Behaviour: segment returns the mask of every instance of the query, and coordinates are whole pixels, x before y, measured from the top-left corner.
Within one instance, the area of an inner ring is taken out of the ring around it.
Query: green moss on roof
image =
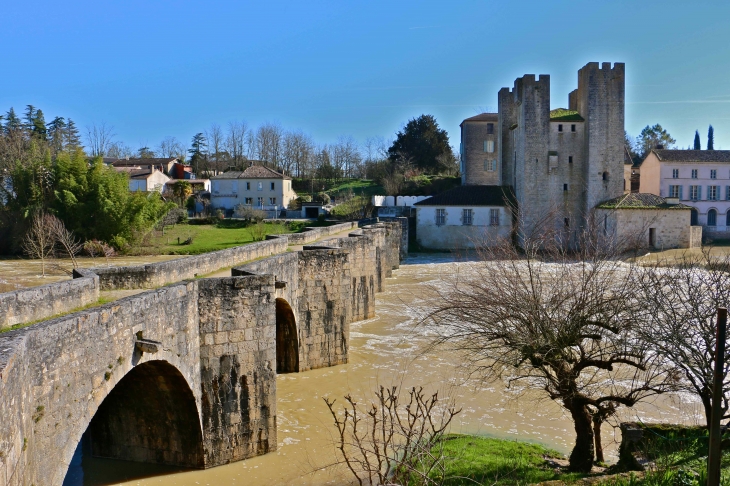
[[[670,209],[685,210],[692,208],[681,203],[675,204],[670,204],[662,197],[646,193],[630,193],[603,202],[595,206],[599,209]]]
[[[553,121],[585,121],[578,112],[573,110],[569,110],[562,108],[558,108],[550,111],[550,120]]]

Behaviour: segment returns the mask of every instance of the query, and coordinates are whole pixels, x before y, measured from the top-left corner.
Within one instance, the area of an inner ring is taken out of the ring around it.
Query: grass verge
[[[0,329],[0,334],[11,331],[31,326],[38,323],[54,319],[102,305],[112,302],[115,299],[108,299],[101,296],[97,301],[87,304],[87,305],[75,308],[67,312],[60,313],[46,318],[39,319],[25,323],[21,323]]]

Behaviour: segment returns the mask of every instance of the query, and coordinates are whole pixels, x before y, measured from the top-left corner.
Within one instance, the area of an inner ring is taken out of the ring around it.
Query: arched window
[[[697,210],[693,208],[691,211],[691,225],[698,225],[698,212]]]
[[[715,209],[711,209],[708,211],[707,220],[707,225],[710,226],[716,226],[717,222],[717,212]]]
[[[609,173],[604,171],[602,175],[603,182],[604,181],[608,181],[609,179]]]
[[[730,227],[730,210],[729,210],[726,215],[726,226]]]

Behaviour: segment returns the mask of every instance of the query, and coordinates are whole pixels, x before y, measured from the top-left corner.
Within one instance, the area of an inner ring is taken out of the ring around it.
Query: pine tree
[[[64,139],[67,128],[65,118],[56,116],[48,125],[48,138],[52,147],[54,152],[57,153],[63,150],[64,146]]]
[[[33,105],[26,105],[25,120],[24,126],[28,131],[32,131],[37,110]]]
[[[694,141],[694,150],[701,150],[701,146],[700,137],[698,130],[696,130]]]
[[[39,109],[35,112],[35,116],[33,117],[31,131],[33,135],[38,137],[43,140],[47,140],[47,130],[44,116],[43,111]]]
[[[64,147],[67,151],[72,152],[81,146],[81,140],[78,129],[72,119],[69,118],[68,121],[65,132],[65,140]]]
[[[712,126],[713,125],[710,125],[708,131],[708,135],[707,150],[714,150],[714,130]]]
[[[13,133],[19,130],[22,126],[21,120],[17,116],[12,106],[9,111],[5,115],[6,123],[4,128],[6,133]]]

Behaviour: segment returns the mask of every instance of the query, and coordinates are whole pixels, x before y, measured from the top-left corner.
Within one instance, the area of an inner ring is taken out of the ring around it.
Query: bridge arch
[[[112,389],[99,406],[88,425],[84,437],[88,444],[85,448],[92,456],[99,457],[198,468],[204,468],[204,458],[202,434],[197,405],[193,392],[183,374],[169,362],[161,360],[150,360],[133,367]]]
[[[276,298],[275,302],[276,314],[276,373],[282,373],[299,372],[299,342],[295,316],[290,304],[284,298]]]

